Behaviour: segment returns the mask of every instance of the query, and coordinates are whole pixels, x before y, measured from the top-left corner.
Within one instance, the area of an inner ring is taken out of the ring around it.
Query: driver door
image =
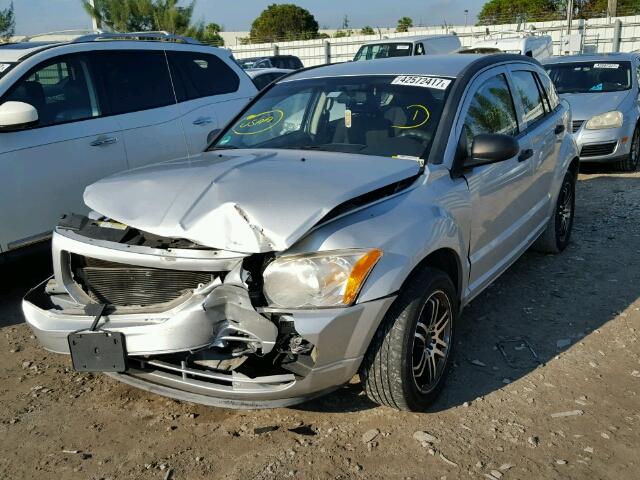
[[[459,128],[461,135],[465,135],[469,153],[475,135],[496,133],[512,135],[518,138],[522,150],[519,155],[507,160],[477,167],[464,173],[469,188],[472,207],[469,251],[470,273],[468,292],[470,298],[490,283],[515,260],[527,245],[526,214],[530,210],[525,193],[531,181],[530,171],[527,154],[528,148],[526,136],[520,135],[518,126],[517,113],[511,91],[506,70],[500,68],[491,70],[482,75],[474,82],[464,103]]]

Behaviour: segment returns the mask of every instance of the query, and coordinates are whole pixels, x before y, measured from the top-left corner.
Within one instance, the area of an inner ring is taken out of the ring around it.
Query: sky
[[[348,16],[351,26],[358,27],[369,25],[376,27],[394,26],[401,16],[410,16],[415,24],[436,25],[441,24],[445,21],[450,24],[463,24],[465,17],[464,10],[469,9],[469,22],[474,21],[485,0],[292,0],[280,2],[272,0],[246,0],[242,3],[235,0],[197,0],[194,20],[220,23],[226,31],[248,31],[251,23],[267,5],[274,3],[294,3],[309,10],[315,17],[321,28],[337,28],[341,25],[344,15]],[[16,34],[24,35],[69,29],[91,28],[91,23],[81,6],[80,0],[14,0],[16,19]],[[0,9],[8,6],[11,0],[0,0]]]

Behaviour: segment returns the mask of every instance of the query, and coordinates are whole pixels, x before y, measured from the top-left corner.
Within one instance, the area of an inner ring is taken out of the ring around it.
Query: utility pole
[[[567,3],[567,35],[571,34],[572,21],[573,17],[574,4],[574,0],[568,0]]]
[[[607,15],[608,19],[609,18],[617,16],[617,0],[608,0]]]
[[[96,16],[92,15],[91,17],[92,23],[92,30],[95,31],[99,30],[98,20],[97,20]],[[89,3],[91,7],[95,9],[95,0],[88,0]]]

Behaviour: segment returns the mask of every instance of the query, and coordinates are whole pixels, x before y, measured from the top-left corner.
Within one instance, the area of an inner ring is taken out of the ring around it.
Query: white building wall
[[[475,40],[483,39],[487,29],[492,33],[514,31],[518,28],[517,24],[489,26],[452,26],[447,29],[440,27],[426,27],[422,29],[414,29],[407,33],[385,33],[374,35],[287,42],[247,45],[228,45],[237,59],[274,54],[274,52],[299,56],[305,66],[314,66],[326,63],[325,59],[326,43],[329,42],[330,58],[331,63],[351,60],[361,45],[365,42],[382,38],[393,38],[407,36],[443,34],[455,32],[459,37],[463,46],[471,46]],[[613,41],[616,19],[622,22],[620,50],[626,52],[640,50],[640,15],[607,19],[603,18],[573,21],[571,34],[582,34],[582,48],[585,53],[596,52],[600,53],[611,52],[613,48]],[[567,52],[562,51],[563,39],[567,37],[566,21],[556,21],[527,23],[526,28],[534,28],[538,33],[550,35],[554,43],[554,54],[559,55]]]

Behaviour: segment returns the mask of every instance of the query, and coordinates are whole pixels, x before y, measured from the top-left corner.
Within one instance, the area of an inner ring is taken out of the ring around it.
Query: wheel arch
[[[462,263],[456,251],[451,248],[446,247],[442,247],[431,252],[415,265],[403,283],[403,286],[413,278],[418,272],[427,267],[431,267],[442,271],[449,276],[456,290],[459,302],[461,300],[463,287],[462,282],[463,275],[462,270]]]

